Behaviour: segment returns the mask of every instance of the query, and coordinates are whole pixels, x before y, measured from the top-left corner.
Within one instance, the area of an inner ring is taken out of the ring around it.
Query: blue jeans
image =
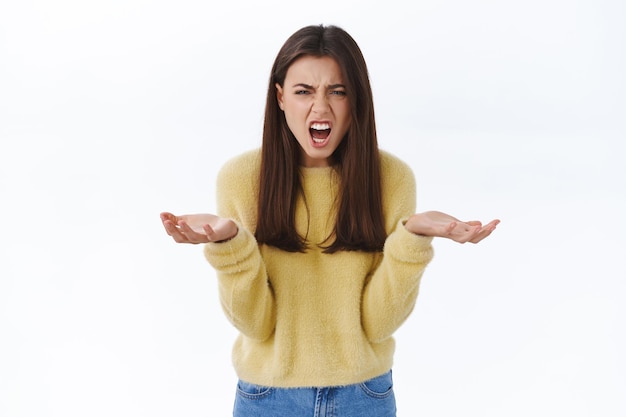
[[[396,417],[396,405],[393,390],[392,372],[390,371],[382,375],[361,383],[347,386],[302,388],[280,388],[260,386],[242,381],[238,382],[233,417]]]

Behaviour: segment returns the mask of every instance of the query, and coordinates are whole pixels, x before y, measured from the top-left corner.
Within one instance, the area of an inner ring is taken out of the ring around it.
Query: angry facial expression
[[[292,63],[288,69],[283,86],[276,84],[278,104],[285,115],[287,124],[301,147],[301,157],[300,164],[306,167],[324,167],[332,164],[332,155],[347,133],[351,123],[351,111],[349,101],[347,97],[342,72],[337,62],[333,58],[326,56],[321,57],[303,56]]]

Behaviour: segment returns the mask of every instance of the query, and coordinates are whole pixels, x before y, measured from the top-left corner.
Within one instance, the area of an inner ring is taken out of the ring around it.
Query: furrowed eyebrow
[[[314,87],[310,85],[303,83],[298,83],[293,85],[293,88],[297,88],[298,87],[308,89],[314,89]],[[327,86],[327,89],[333,89],[344,88],[345,90],[345,85],[341,84],[334,84]]]

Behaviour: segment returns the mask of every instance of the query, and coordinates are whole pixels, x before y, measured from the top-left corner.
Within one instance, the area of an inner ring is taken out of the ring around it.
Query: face
[[[301,165],[308,167],[320,167],[329,166],[332,162],[332,155],[342,141],[348,130],[351,122],[350,107],[340,67],[334,59],[326,56],[322,57],[305,56],[294,61],[288,69],[283,87],[276,83],[279,106],[284,111],[287,125],[296,138],[301,148]]]

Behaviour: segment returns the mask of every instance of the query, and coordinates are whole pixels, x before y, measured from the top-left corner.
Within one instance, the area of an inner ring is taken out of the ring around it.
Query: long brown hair
[[[291,252],[306,251],[306,239],[298,234],[295,227],[295,210],[297,198],[301,191],[299,171],[300,146],[287,125],[284,113],[279,109],[276,87],[276,83],[283,87],[288,67],[301,56],[329,56],[338,63],[343,73],[347,96],[351,107],[351,126],[333,155],[340,176],[339,201],[335,227],[331,244],[325,248],[325,252],[333,253],[339,250],[381,251],[386,237],[381,200],[380,163],[375,124],[372,93],[365,61],[360,49],[352,37],[344,30],[335,26],[314,25],[302,28],[289,37],[278,53],[272,68],[266,102],[261,157],[257,228],[255,234],[257,241]]]

